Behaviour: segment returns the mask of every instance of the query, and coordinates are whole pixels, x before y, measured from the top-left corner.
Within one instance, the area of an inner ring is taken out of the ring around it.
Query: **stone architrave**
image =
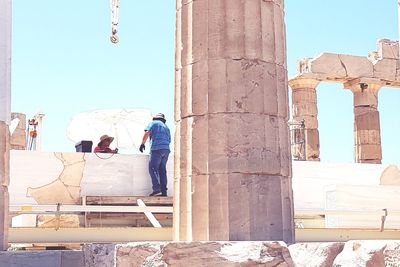
[[[6,250],[8,246],[7,238],[8,232],[8,203],[9,165],[9,130],[8,125],[10,118],[10,106],[11,72],[11,0],[0,0],[0,250]]]
[[[318,115],[316,88],[320,82],[314,79],[300,78],[290,79],[289,84],[292,89],[292,110],[293,122],[298,123],[304,121],[305,129],[304,137],[305,145],[301,144],[291,144],[295,147],[292,151],[294,158],[304,159],[308,161],[320,161],[320,146],[317,113]],[[299,153],[303,153],[303,155],[299,155]]]
[[[195,1],[177,0],[176,65],[175,117],[176,123],[175,154],[175,200],[174,223],[176,240],[283,240],[290,243],[294,241],[293,206],[291,183],[291,161],[288,122],[288,104],[284,9],[282,0],[261,1],[257,0],[205,0]]]
[[[355,162],[360,163],[371,163],[380,164],[382,159],[379,111],[377,110],[378,104],[378,92],[382,85],[379,80],[371,79],[358,79],[351,81],[344,84],[344,88],[352,90],[354,97],[354,127],[355,149]]]

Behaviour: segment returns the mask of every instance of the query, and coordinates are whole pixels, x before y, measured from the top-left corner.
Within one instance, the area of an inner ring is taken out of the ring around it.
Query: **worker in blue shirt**
[[[153,192],[149,196],[167,196],[167,175],[166,166],[168,159],[170,151],[169,144],[170,146],[171,138],[170,131],[166,124],[166,120],[164,114],[158,113],[153,117],[153,121],[146,127],[142,142],[142,143],[139,149],[142,154],[145,149],[145,144],[148,138],[150,137],[151,148],[149,166],[149,171],[152,181],[152,188]]]

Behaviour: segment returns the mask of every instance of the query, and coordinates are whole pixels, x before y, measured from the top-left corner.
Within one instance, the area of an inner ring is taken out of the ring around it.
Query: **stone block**
[[[84,244],[83,248],[84,260],[85,267],[114,267],[115,265],[115,244]]]
[[[373,66],[373,77],[375,78],[382,79],[390,81],[394,81],[396,77],[397,59],[381,59],[376,62]]]
[[[316,104],[317,102],[316,88],[299,88],[297,89],[293,89],[292,92],[292,102],[293,104],[304,103]]]
[[[319,80],[310,78],[304,78],[296,77],[294,78],[289,80],[288,85],[292,88],[293,92],[296,92],[298,90],[303,91],[301,90],[310,91],[315,91],[320,82]],[[298,64],[301,65],[303,61],[299,61]],[[299,68],[299,72],[302,72],[301,69],[300,65]],[[308,62],[306,58],[304,61]]]
[[[354,130],[355,132],[362,131],[370,131],[374,130],[380,132],[380,125],[379,112],[376,110],[365,113],[359,114],[355,114]]]
[[[282,201],[276,201],[274,194],[279,193],[281,195],[281,177],[269,175],[241,174],[231,174],[229,177],[229,229],[230,234],[229,240],[241,241],[246,240],[278,240],[282,237],[283,225],[282,206]]]
[[[193,175],[192,178],[192,214],[192,232],[194,240],[209,240],[209,232],[205,230],[205,225],[209,225],[209,209],[211,209],[210,204],[209,198],[210,188],[209,183],[210,175]]]
[[[168,266],[172,267],[185,266],[191,266],[195,267],[206,266],[215,266],[217,265],[229,267],[242,266],[286,266],[291,267],[295,265],[291,259],[289,251],[286,245],[280,242],[204,242],[152,243],[129,243],[126,245],[118,245],[116,248],[116,267],[141,266]]]
[[[223,0],[215,0],[213,1],[208,1],[208,10],[214,10],[214,12],[208,12],[208,57],[211,59],[220,59],[225,57],[225,15],[224,17],[225,11],[224,7],[226,2]]]
[[[373,73],[373,66],[371,62],[365,57],[336,54],[328,53],[324,53],[310,61],[311,72],[321,75],[327,75],[330,77],[334,77],[334,79],[343,79],[347,77],[357,78],[360,77],[372,77]]]
[[[8,192],[7,187],[0,185],[0,251],[5,250],[8,248],[8,236],[9,220],[9,216],[8,212],[9,208],[9,196]]]
[[[289,100],[288,91],[287,71],[286,67],[281,66],[277,65],[276,68],[276,72],[277,74],[276,79],[277,89],[277,93],[278,111],[277,116],[287,121],[289,117],[289,105],[288,98]],[[271,99],[267,99],[269,100],[264,102],[265,107],[267,107],[272,104],[271,103]],[[275,115],[275,113],[269,113],[265,108],[266,112],[264,113]],[[274,84],[272,83],[268,83],[268,87]]]
[[[362,77],[372,77],[373,75],[373,66],[371,62],[365,57],[348,55],[344,55],[338,54],[338,58],[341,64],[345,70],[346,74],[347,77],[351,77],[355,78]]]
[[[245,48],[244,25],[244,15],[243,2],[239,0],[231,0],[230,4],[225,6],[225,27],[224,31],[225,37],[225,56],[234,59],[238,59],[245,58]]]
[[[315,118],[318,112],[316,104],[303,102],[301,103],[293,104],[292,107],[293,118],[296,118],[297,121],[299,121],[299,117],[307,116],[309,117],[314,116]]]
[[[2,185],[6,185],[6,187],[9,183],[9,151],[10,147],[9,140],[9,129],[8,125],[4,122],[0,120],[0,186]]]
[[[208,75],[208,94],[207,92],[208,111],[211,113],[215,113],[224,112],[228,110],[228,91],[230,90],[228,87],[228,82],[226,78],[227,72],[227,60],[223,59],[218,59],[214,60],[210,60],[208,67],[209,70]]]
[[[208,83],[208,69],[209,61],[202,60],[197,62],[192,65],[192,79],[191,84],[188,85],[188,88],[191,88],[191,91],[186,92],[188,93],[186,101],[186,105],[191,105],[191,108],[188,107],[187,111],[191,110],[193,114],[200,115],[208,113],[209,108],[208,105],[208,90],[209,92]],[[190,113],[186,114],[190,116]]]
[[[355,147],[356,155],[356,159],[359,160],[381,160],[382,158],[382,152],[381,145],[379,144],[363,144],[361,145],[356,145]],[[361,161],[356,161],[359,162]]]
[[[369,92],[367,88],[366,90],[368,91],[360,92],[354,92],[353,103],[354,107],[363,107],[367,106],[377,108],[378,104],[378,93],[376,92]]]
[[[25,114],[21,113],[13,113],[15,112],[11,113],[11,120],[18,119],[19,121],[15,129],[10,138],[11,148],[11,149],[15,149],[24,150],[26,147],[26,118]]]
[[[345,243],[339,242],[334,242],[330,243],[299,243],[289,246],[289,250],[293,261],[297,267],[331,267],[335,259],[339,253],[343,250]]]
[[[0,250],[0,266],[3,267],[59,267],[63,267],[61,264],[61,257],[62,251],[7,251],[1,252]],[[73,266],[64,265],[67,267],[71,267]]]
[[[61,267],[86,267],[84,264],[84,256],[83,251],[79,250],[68,250],[64,251],[61,251]]]
[[[355,143],[358,145],[365,144],[381,144],[381,140],[380,131],[378,130],[359,130],[354,132],[355,139]]]
[[[209,202],[214,204],[209,206],[209,237],[213,240],[229,240],[229,194],[229,174],[220,173],[222,174],[217,173],[209,175]]]
[[[23,149],[18,149],[20,150],[24,150],[26,147],[26,135],[25,130],[17,129],[16,129],[10,139],[11,149],[14,149],[18,147]]]
[[[384,256],[385,266],[395,266],[399,264],[400,260],[400,242],[398,241],[387,241],[387,244],[383,252]]]
[[[262,1],[254,0],[244,1],[244,8],[243,6],[245,20],[244,21],[245,43],[245,57],[249,59],[257,59],[262,57],[262,19],[260,10],[261,10]]]
[[[367,240],[365,241],[352,241],[346,242],[342,252],[336,257],[333,263],[332,267],[349,266],[355,266],[378,267],[385,267],[385,261],[384,252],[386,245],[388,241]]]
[[[188,136],[191,140],[193,146],[198,147],[200,151],[191,155],[193,172],[198,174],[215,173],[226,173],[229,168],[233,172],[248,172],[253,173],[261,170],[263,173],[278,174],[280,170],[279,154],[278,150],[280,145],[276,130],[279,130],[279,124],[284,124],[283,120],[268,116],[261,116],[257,114],[244,114],[214,114],[206,116],[196,117],[190,127],[192,137]],[[204,134],[205,124],[208,128],[213,130],[208,136]],[[187,124],[189,119],[184,119],[180,125]],[[208,165],[203,162],[206,158],[210,159]],[[189,170],[187,165],[182,171]],[[245,133],[241,129],[246,129]],[[182,175],[187,176],[183,172]]]
[[[378,40],[378,51],[377,51],[380,58],[385,59],[398,59],[399,57],[399,42],[386,39],[382,39]]]
[[[262,1],[261,6],[261,14],[262,26],[261,30],[262,36],[262,60],[268,62],[276,62],[276,58],[275,54],[276,48],[276,37],[273,33],[275,32],[274,19],[274,14],[273,3],[270,1]]]
[[[306,152],[307,160],[319,160],[320,152],[320,146],[319,133],[318,129],[306,129]]]

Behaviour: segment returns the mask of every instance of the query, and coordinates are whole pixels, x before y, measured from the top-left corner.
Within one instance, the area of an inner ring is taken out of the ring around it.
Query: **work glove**
[[[141,144],[140,148],[139,149],[139,150],[142,154],[145,149],[145,144]]]

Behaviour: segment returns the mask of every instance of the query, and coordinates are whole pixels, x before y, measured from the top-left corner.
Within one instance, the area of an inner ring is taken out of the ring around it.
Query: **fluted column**
[[[294,239],[293,210],[291,182],[291,160],[288,125],[288,103],[285,35],[283,1],[241,0],[199,0],[193,1],[177,0],[176,65],[175,117],[176,123],[175,156],[175,171],[176,181],[174,221],[175,239],[182,240],[284,240],[291,243]]]
[[[351,81],[345,84],[345,88],[352,90],[354,97],[354,127],[355,149],[355,162],[360,163],[376,163],[381,164],[382,157],[379,111],[377,110],[378,104],[378,92],[382,85],[377,81],[373,79],[369,79],[361,80],[357,79],[356,81]]]
[[[292,113],[293,121],[299,123],[304,120],[305,129],[304,138],[305,146],[299,147],[302,144],[293,144],[294,148],[292,151],[294,158],[303,159],[305,154],[305,160],[310,161],[320,161],[320,146],[318,126],[318,120],[317,116],[318,112],[317,105],[317,99],[316,88],[319,84],[319,80],[304,78],[296,78],[289,81],[289,84],[292,89]]]
[[[0,0],[0,250],[6,250],[8,246],[7,235],[8,237],[8,204],[9,166],[9,151],[10,147],[9,140],[9,130],[8,125],[10,118],[10,100],[11,78],[11,0]]]

